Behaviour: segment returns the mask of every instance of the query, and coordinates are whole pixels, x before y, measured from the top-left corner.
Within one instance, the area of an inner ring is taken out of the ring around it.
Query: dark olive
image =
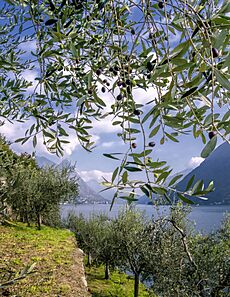
[[[216,48],[212,48],[212,50],[213,58],[217,58],[219,55],[219,53],[217,49]]]
[[[138,110],[134,110],[133,114],[134,112],[134,115],[140,116],[139,115],[142,113]]]
[[[88,94],[92,95],[93,94],[93,90],[92,89],[88,89]]]
[[[152,147],[156,146],[155,145],[155,142],[149,142],[149,146]]]
[[[102,73],[102,70],[100,68],[96,70],[96,73],[99,77]]]
[[[159,2],[158,5],[159,8],[162,9],[164,8],[164,6],[163,2]]]
[[[119,101],[123,99],[122,93],[121,95],[120,93],[117,97],[118,102]]]
[[[127,79],[126,81],[126,85],[131,85],[131,83],[130,79]]]
[[[209,137],[209,139],[211,139],[218,133],[215,131],[210,131],[208,135]]]
[[[137,144],[136,143],[132,143],[131,145],[133,149],[134,147],[134,150],[137,146]]]
[[[152,72],[150,71],[152,71],[154,67],[152,63],[149,61],[147,63],[147,67],[148,71]]]

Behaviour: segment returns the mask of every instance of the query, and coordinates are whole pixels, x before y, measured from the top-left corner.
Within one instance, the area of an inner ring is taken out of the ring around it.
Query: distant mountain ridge
[[[79,194],[76,198],[76,202],[80,204],[87,204],[104,203],[108,203],[108,201],[102,196],[94,191],[80,176],[76,171],[75,173],[74,173],[77,178],[79,186]],[[42,156],[37,156],[36,159],[38,166],[42,167],[49,166],[55,166],[62,167],[67,166],[71,164],[68,160],[64,160],[59,164],[57,164],[47,158]]]
[[[213,180],[214,182],[215,191],[208,194],[205,196],[209,199],[206,201],[200,199],[192,198],[193,201],[199,204],[206,205],[226,204],[230,204],[230,145],[227,143],[223,143],[207,158],[197,167],[184,177],[184,179],[178,183],[177,188],[181,190],[185,188],[187,183],[192,176],[195,175],[194,185],[197,180],[204,180],[205,186],[207,186],[209,182]]]
[[[228,143],[224,143],[215,149],[209,157],[204,160],[199,166],[192,170],[187,169],[177,174],[185,174],[184,178],[178,182],[177,187],[178,190],[184,190],[190,178],[195,175],[193,186],[197,180],[204,180],[205,186],[209,184],[210,181],[214,181],[215,190],[205,196],[209,200],[203,200],[198,198],[192,197],[188,197],[197,204],[206,205],[221,205],[230,204],[230,146]],[[151,204],[150,200],[146,195],[140,197],[137,203],[140,204]]]

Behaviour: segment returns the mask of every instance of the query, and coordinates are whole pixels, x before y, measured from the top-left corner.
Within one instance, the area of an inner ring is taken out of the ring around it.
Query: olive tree
[[[103,264],[105,267],[105,278],[107,281],[110,277],[110,268],[113,269],[117,267],[118,267],[119,261],[120,259],[119,246],[114,228],[114,221],[107,218],[106,220],[102,221],[101,220],[100,228],[99,232],[95,241],[95,246],[98,251],[97,262]]]
[[[35,147],[40,133],[48,150],[59,155],[63,154],[63,146],[68,140],[69,132],[74,131],[81,145],[90,152],[94,146],[91,136],[91,130],[96,120],[102,121],[108,117],[112,124],[119,127],[120,131],[116,136],[126,144],[126,151],[109,153],[104,156],[118,161],[112,179],[105,181],[105,187],[118,189],[113,200],[120,196],[134,201],[137,188],[151,198],[153,193],[163,195],[168,201],[175,192],[181,200],[189,202],[186,195],[201,197],[213,189],[212,183],[205,188],[202,181],[195,188],[191,182],[181,191],[175,189],[174,185],[179,177],[175,178],[166,186],[165,181],[172,171],[164,161],[151,154],[155,148],[170,141],[179,142],[181,135],[187,134],[195,138],[201,138],[204,144],[201,156],[206,158],[215,147],[219,137],[228,142],[230,122],[229,103],[229,16],[230,7],[228,1],[180,0],[135,1],[131,0],[90,0],[86,1],[70,0],[19,1],[5,0],[0,9],[1,20],[0,55],[0,74],[1,86],[0,115],[5,121],[9,120],[13,122],[30,120],[30,126],[25,132],[25,136],[17,141],[23,143],[31,139]],[[24,73],[35,69],[38,74],[33,85],[26,80]],[[145,102],[137,100],[136,91],[144,95],[146,91],[152,92],[152,97]],[[132,179],[132,172],[143,172],[144,176],[138,181]],[[36,45],[34,49],[28,53],[25,49],[28,42]],[[26,92],[29,86],[32,92]]]
[[[230,255],[229,251],[230,239],[230,218],[228,214],[223,221],[222,224],[218,230],[204,236],[197,236],[191,239],[191,251],[193,255],[199,271],[200,282],[202,285],[200,296],[206,296],[208,293],[210,297],[228,296],[230,292],[229,282],[230,284]],[[190,286],[195,288],[196,279],[192,279]]]
[[[22,170],[26,170],[30,171],[30,169],[36,169],[37,168],[35,160],[28,154],[24,153],[20,155],[18,155],[10,149],[10,144],[4,137],[0,135],[0,207],[2,214],[9,215],[11,212],[11,206],[9,202],[11,198],[11,194],[21,190],[19,190],[19,172]],[[17,201],[15,201],[18,206],[22,202],[21,199],[20,193],[18,192],[18,197]],[[27,206],[25,202],[24,206],[21,209],[23,213]],[[25,180],[23,180],[23,185],[25,185]],[[26,196],[25,201],[26,203]]]
[[[109,219],[107,215],[92,215],[89,219],[85,219],[81,216],[77,218],[74,214],[70,214],[67,219],[66,225],[75,233],[78,244],[84,251],[88,257],[88,262],[87,264],[89,267],[93,264],[103,264],[105,267],[105,279],[110,279],[110,268],[115,268],[118,263],[118,256],[119,256],[115,233],[114,228],[114,221]]]
[[[197,289],[196,285],[193,287],[190,282],[191,278],[195,279],[197,271],[193,253],[190,242],[192,234],[191,222],[188,221],[187,216],[188,210],[178,206],[175,206],[167,216],[163,216],[159,219],[153,220],[148,232],[154,250],[153,256],[149,260],[147,264],[147,273],[146,277],[150,283],[154,293],[160,296],[192,296]]]
[[[73,214],[70,214],[67,219],[66,223],[68,228],[69,228],[75,233],[78,244],[80,248],[82,248],[87,256],[87,266],[91,267],[92,263],[97,258],[99,251],[97,247],[96,246],[96,237],[98,237],[100,233],[100,218],[96,216],[92,216],[87,220],[83,218],[83,216],[78,217]]]
[[[229,217],[226,217],[220,229],[212,233],[203,235],[194,233],[193,227],[191,228],[192,222],[189,221],[186,215],[187,210],[177,206],[168,217],[164,217],[158,227],[154,242],[154,252],[146,265],[147,274],[146,276],[150,283],[154,293],[160,296],[172,296],[203,297],[208,296],[217,297],[228,296],[229,290]],[[152,233],[150,230],[149,235],[151,239]],[[151,228],[154,228],[154,223]]]
[[[154,248],[155,236],[156,232],[155,231],[157,224],[152,228],[150,228],[150,224],[147,220],[143,214],[133,209],[130,209],[120,213],[118,217],[114,223],[114,229],[116,241],[118,246],[117,251],[119,254],[119,262],[118,266],[126,272],[131,272],[134,276],[134,297],[139,297],[139,283],[141,278],[144,274],[148,275],[149,270],[149,263],[155,252]]]
[[[60,203],[74,201],[78,193],[78,186],[77,182],[76,177],[72,176],[73,168],[67,168],[58,169],[60,168],[47,167],[49,168],[44,168],[38,171],[36,175],[32,180],[32,183],[35,183],[35,188],[37,191],[36,200],[35,198],[32,205],[35,213],[36,213],[37,217],[38,226],[40,227],[40,223],[43,215],[45,216],[47,211],[48,211],[54,206],[59,206]]]
[[[59,204],[63,202],[70,201],[77,196],[78,190],[77,180],[71,176],[73,168],[62,168],[62,169],[53,167],[39,168],[32,168],[28,166],[27,167],[18,168],[18,169],[15,173],[17,180],[17,186],[12,189],[8,194],[7,202],[12,208],[15,214],[17,214],[29,224],[30,220],[36,220],[39,229],[41,228],[42,218],[47,218],[52,212],[59,213]]]

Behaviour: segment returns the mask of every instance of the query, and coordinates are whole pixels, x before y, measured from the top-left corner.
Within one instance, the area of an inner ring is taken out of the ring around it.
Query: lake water
[[[230,205],[224,205],[220,206],[196,206],[192,207],[189,215],[189,219],[195,223],[196,230],[203,233],[207,233],[216,230],[220,226],[225,214],[230,212]],[[116,217],[118,213],[121,209],[125,207],[124,205],[115,204],[110,212],[110,205],[106,204],[96,204],[94,205],[86,204],[84,205],[62,205],[61,210],[62,218],[65,219],[70,212],[71,212],[77,215],[82,214],[86,218],[93,214],[107,214],[111,218]],[[159,206],[157,211],[156,206],[148,205],[136,205],[136,208],[140,210],[145,212],[147,216],[152,217],[152,216],[156,217],[162,214],[166,216],[169,212],[169,206]]]

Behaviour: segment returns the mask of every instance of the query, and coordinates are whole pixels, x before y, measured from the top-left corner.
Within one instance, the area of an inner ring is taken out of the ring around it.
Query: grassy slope
[[[123,273],[115,272],[111,273],[111,280],[104,280],[104,268],[105,267],[101,266],[96,268],[94,267],[90,268],[90,269],[86,267],[86,271],[88,286],[93,297],[133,297],[134,287],[134,280],[130,277]],[[154,295],[150,295],[146,289],[143,284],[140,284],[139,293],[139,297],[149,297]]]
[[[26,266],[36,262],[35,273],[31,274],[13,286],[9,287],[10,295],[14,295],[19,297],[56,296],[80,297],[89,296],[84,286],[81,278],[84,274],[83,270],[81,253],[76,249],[74,235],[67,230],[56,229],[45,227],[40,231],[33,227],[28,227],[18,223],[9,227],[0,226],[0,283],[6,280],[6,268],[13,270],[13,276],[20,271]]]

